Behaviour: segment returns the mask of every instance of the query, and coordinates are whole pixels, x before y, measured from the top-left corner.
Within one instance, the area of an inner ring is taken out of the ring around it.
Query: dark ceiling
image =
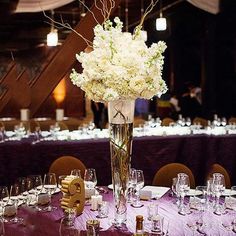
[[[46,46],[46,36],[50,29],[49,19],[44,16],[42,12],[36,13],[20,13],[12,14],[17,3],[17,0],[12,1],[5,1],[5,3],[0,3],[0,13],[2,17],[0,17],[0,53],[8,55],[11,51],[15,54],[21,51],[25,51],[35,49]],[[73,27],[80,21],[81,15],[84,11],[83,6],[77,1],[75,1],[70,4],[64,6],[60,8],[54,9],[54,19],[60,22],[62,18],[64,22],[69,23]],[[128,24],[133,27],[139,21],[141,14],[141,8],[142,0],[128,0],[127,1],[122,0],[122,1],[118,9],[116,10],[115,15],[119,15],[125,23],[125,6],[128,5]],[[63,28],[59,28],[59,45],[62,44],[67,35],[70,33],[70,30]],[[162,5],[166,6],[175,2],[181,2],[182,1],[169,0],[165,0]],[[158,12],[160,8],[159,3],[158,3],[152,13],[153,14]],[[144,9],[151,2],[148,0],[143,0]],[[86,6],[91,6],[93,1],[86,1]],[[51,17],[51,12],[46,10],[46,14]]]

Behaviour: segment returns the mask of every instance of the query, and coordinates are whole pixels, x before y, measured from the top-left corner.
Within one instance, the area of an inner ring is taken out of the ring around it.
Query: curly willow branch
[[[94,14],[89,8],[83,1],[79,0],[79,1],[88,11],[89,12],[91,13],[96,23],[99,24],[99,23]]]
[[[84,40],[88,46],[92,46],[92,42],[87,39],[82,35],[71,27],[68,23],[64,23],[62,19],[62,22],[58,22],[54,20],[50,17],[47,15],[46,14],[44,10],[43,12],[44,16],[50,20],[50,21],[54,23],[56,27],[61,26],[68,29],[72,31]]]
[[[141,19],[139,25],[135,28],[139,28],[141,29],[143,25],[144,21],[146,17],[153,9],[156,5],[159,0],[151,0],[151,2],[146,9]]]

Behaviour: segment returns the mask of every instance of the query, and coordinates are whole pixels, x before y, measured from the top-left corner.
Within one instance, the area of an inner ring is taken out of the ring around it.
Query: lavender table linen
[[[229,225],[232,220],[236,218],[235,212],[229,211],[226,215],[218,216],[210,212],[203,213],[203,218],[205,226],[203,230],[199,232],[188,226],[193,225],[200,216],[199,213],[195,213],[185,216],[179,215],[177,207],[174,203],[174,199],[170,195],[170,191],[165,194],[160,200],[143,201],[144,206],[140,208],[134,208],[128,205],[127,229],[123,230],[116,230],[111,224],[113,217],[113,200],[112,193],[110,190],[108,194],[103,194],[103,199],[109,202],[109,218],[100,219],[100,236],[126,236],[131,235],[135,230],[135,217],[140,214],[144,216],[144,227],[145,231],[151,233],[151,222],[147,220],[147,207],[151,202],[159,205],[159,214],[164,217],[164,232],[167,232],[168,221],[169,223],[168,236],[189,236],[194,235],[196,236],[201,235],[216,236],[235,235],[235,233],[224,228],[222,225]],[[5,223],[5,228],[6,232],[5,236],[11,236],[15,235],[20,236],[58,236],[59,232],[60,222],[63,216],[63,212],[59,206],[59,200],[61,197],[60,193],[53,196],[53,200],[52,204],[57,206],[58,208],[52,212],[35,212],[34,209],[29,209],[21,207],[18,214],[25,219],[25,224],[23,225]],[[91,211],[90,206],[86,206],[82,214],[76,218],[74,227],[79,231],[81,236],[86,235],[86,220],[91,219],[96,219],[97,211]]]
[[[157,170],[166,164],[173,162],[179,162],[188,166],[194,173],[197,185],[202,185],[208,170],[213,163],[218,163],[224,166],[228,171],[231,177],[232,184],[236,186],[236,172],[234,171],[236,164],[236,135],[222,135],[218,136],[210,135],[185,135],[181,136],[156,136],[135,138],[133,144],[132,167],[144,170],[145,180],[145,184],[151,184],[153,178]],[[99,185],[107,185],[111,183],[110,160],[109,142],[108,139],[100,139],[73,141],[43,141],[33,145],[31,138],[20,141],[10,141],[0,144],[0,185],[8,185],[14,182],[17,177],[33,174],[43,174],[48,172],[50,165],[54,160],[63,155],[71,155],[80,159],[87,167],[95,168],[97,173]]]

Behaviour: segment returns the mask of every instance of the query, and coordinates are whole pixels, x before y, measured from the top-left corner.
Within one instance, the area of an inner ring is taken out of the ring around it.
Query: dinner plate
[[[59,193],[61,191],[60,188],[57,187],[54,193],[53,194]],[[33,194],[34,192],[33,188],[32,190],[29,191],[30,194]],[[36,188],[39,190],[43,189],[42,188],[42,186],[40,186]],[[44,191],[43,190],[43,192],[44,192]]]
[[[222,196],[227,196],[236,195],[236,190],[227,189],[226,188],[222,194]]]
[[[202,194],[202,191],[194,189],[190,189],[186,195],[187,196],[198,196]]]

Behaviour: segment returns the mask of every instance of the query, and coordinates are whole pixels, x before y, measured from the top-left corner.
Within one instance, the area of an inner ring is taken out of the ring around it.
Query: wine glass
[[[96,173],[95,169],[91,168],[87,169],[86,168],[84,175],[84,181],[86,188],[91,189],[95,188],[95,187],[97,184],[97,180]]]
[[[143,205],[142,203],[141,205],[140,198],[140,190],[143,188],[144,184],[144,178],[143,171],[141,170],[136,170],[137,178],[137,183],[135,189],[136,193],[136,197],[135,202],[132,203],[132,206],[136,208],[142,207]]]
[[[136,186],[137,182],[137,174],[136,169],[132,168],[131,167],[129,174],[128,190],[128,199],[127,201],[132,203],[133,201],[134,194],[134,190]]]
[[[57,208],[50,205],[51,201],[51,195],[56,191],[57,185],[56,174],[54,173],[49,173],[44,175],[44,188],[48,194],[49,198],[49,206],[47,206],[47,207],[43,209],[47,211],[51,211],[55,209]]]
[[[214,213],[218,215],[220,215],[225,212],[224,211],[223,206],[220,205],[220,197],[223,192],[224,192],[225,188],[225,180],[223,175],[219,173],[214,173],[213,176],[213,180],[212,185],[213,193],[214,193],[216,197],[215,208]]]
[[[28,183],[30,188],[32,188],[29,192],[29,193],[34,195],[34,200],[35,198],[37,203],[38,202],[38,198],[40,193],[42,192],[43,186],[42,186],[43,184],[41,175],[32,175],[31,177],[30,175],[31,182],[29,181]],[[36,205],[36,209],[39,211],[41,211],[41,208],[37,206]],[[32,200],[31,198],[30,202]]]
[[[186,117],[186,118],[185,122],[186,126],[190,127],[191,125],[191,118],[190,117]]]
[[[19,203],[19,198],[18,196],[20,195],[21,191],[20,185],[16,183],[17,184],[11,185],[10,190],[10,199],[8,203],[9,208],[9,210],[11,206],[11,215],[13,211],[14,213],[14,217],[9,221],[12,223],[21,223],[23,222],[23,218],[17,216],[18,207]]]
[[[184,198],[186,194],[189,190],[190,189],[190,185],[189,176],[187,174],[183,173],[179,173],[177,176],[177,180],[176,187],[177,192],[180,194],[180,200],[179,209],[178,213],[182,215],[185,215],[190,213],[189,209],[184,204]]]
[[[75,169],[71,170],[71,175],[76,177],[80,177],[81,179],[81,170],[79,169]]]
[[[9,201],[9,192],[7,187],[5,186],[1,186],[0,189],[0,204],[1,208],[0,206],[1,211],[0,213],[3,220],[3,222],[8,222],[4,217],[5,212],[5,208]]]

